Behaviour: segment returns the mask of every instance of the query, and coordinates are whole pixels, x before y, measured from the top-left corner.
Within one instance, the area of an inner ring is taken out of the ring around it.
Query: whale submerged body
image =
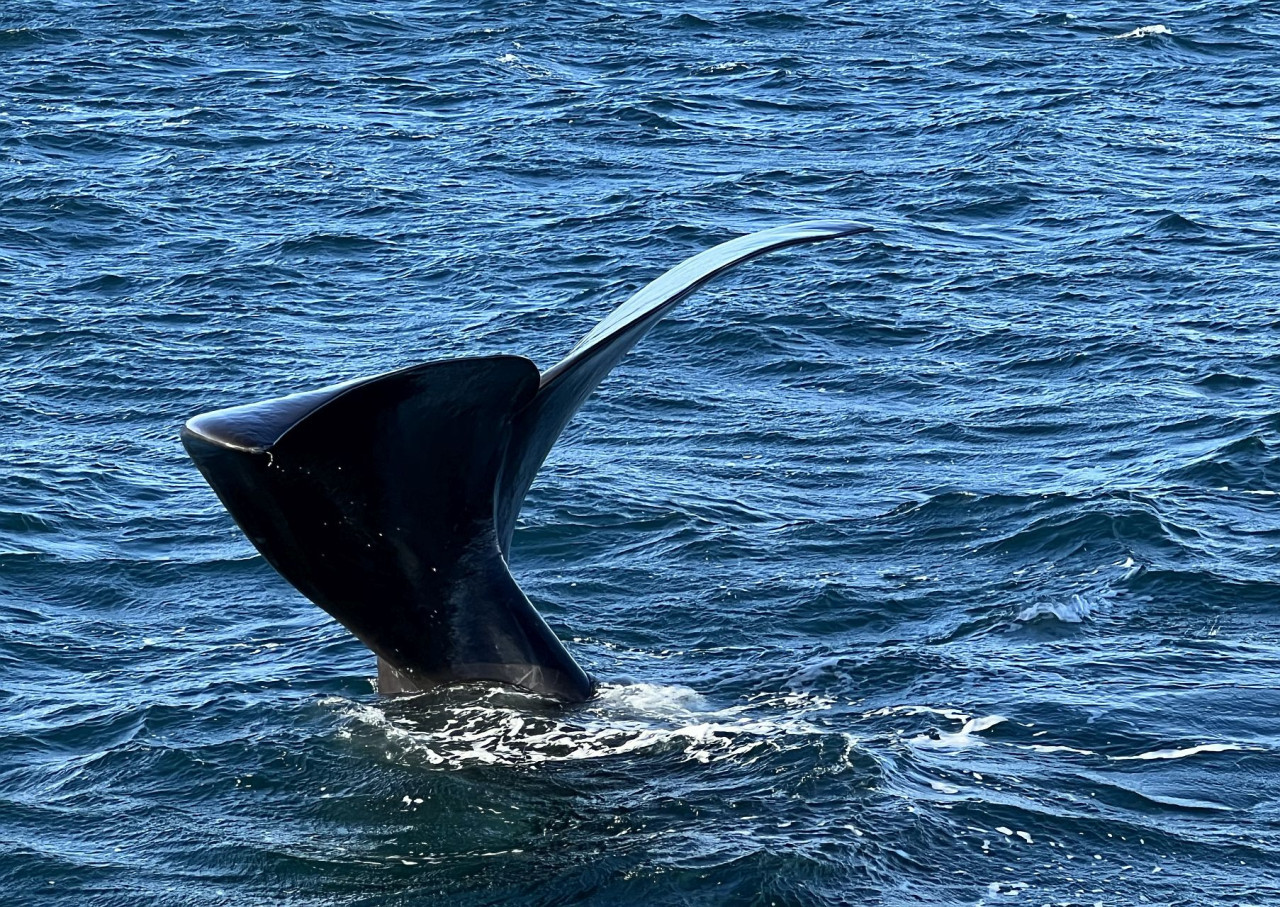
[[[568,421],[625,353],[680,301],[724,270],[775,249],[868,231],[866,226],[844,221],[808,221],[742,236],[690,258],[644,287],[590,331],[561,361],[542,373],[524,356],[498,355],[430,362],[286,397],[204,413],[189,420],[182,430],[183,445],[235,520],[266,559],[303,594],[345,626],[378,656],[380,692],[409,692],[460,682],[496,681],[569,703],[590,699],[595,686],[520,590],[507,566],[516,517],[535,475]]]

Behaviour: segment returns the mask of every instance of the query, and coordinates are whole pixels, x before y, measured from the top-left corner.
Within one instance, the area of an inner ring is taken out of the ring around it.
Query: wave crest
[[[1172,36],[1173,32],[1165,26],[1160,24],[1138,27],[1129,32],[1111,37],[1115,40],[1142,38],[1157,36]]]

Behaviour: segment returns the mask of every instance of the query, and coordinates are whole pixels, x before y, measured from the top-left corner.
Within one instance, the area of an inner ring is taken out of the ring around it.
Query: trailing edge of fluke
[[[378,656],[379,690],[400,693],[460,682],[497,681],[569,703],[590,699],[595,686],[529,602],[510,574],[507,562],[516,518],[535,475],[568,421],[623,355],[681,300],[725,270],[772,250],[869,231],[868,227],[846,221],[807,221],[742,236],[690,258],[641,289],[588,333],[562,360],[541,374],[527,357],[500,355],[429,362],[296,395],[204,413],[188,420],[181,433],[186,450],[233,517],[264,557],[294,586],[346,627]]]

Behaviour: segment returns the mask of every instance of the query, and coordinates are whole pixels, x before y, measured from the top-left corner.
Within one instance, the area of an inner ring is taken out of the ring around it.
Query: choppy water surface
[[[1280,318],[1275,275],[1280,263],[1280,18],[1262,1],[1180,5],[1092,2],[1042,9],[1011,3],[596,3],[6,3],[0,6],[0,872],[4,903],[599,904],[1265,904],[1280,898]],[[686,256],[739,233],[810,216],[854,216],[877,233],[763,259],[689,302],[638,347],[573,424],[533,490],[514,544],[513,572],[604,689],[589,706],[560,710],[504,691],[460,690],[389,702],[372,693],[372,656],[257,558],[180,450],[177,426],[196,412],[442,356],[509,351],[549,364],[627,293]]]

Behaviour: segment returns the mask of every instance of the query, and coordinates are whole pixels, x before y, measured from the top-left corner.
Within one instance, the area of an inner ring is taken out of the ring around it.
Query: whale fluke
[[[524,356],[496,355],[425,363],[313,391],[194,416],[181,430],[184,447],[232,516],[263,556],[307,597],[339,621],[378,656],[380,691],[403,692],[468,681],[495,681],[571,703],[589,699],[595,686],[523,594],[508,570],[507,558],[518,513],[535,475],[568,421],[625,353],[682,299],[725,270],[774,249],[869,231],[867,227],[846,221],[809,221],[742,236],[688,259],[641,289],[588,333],[565,358],[543,373]]]

